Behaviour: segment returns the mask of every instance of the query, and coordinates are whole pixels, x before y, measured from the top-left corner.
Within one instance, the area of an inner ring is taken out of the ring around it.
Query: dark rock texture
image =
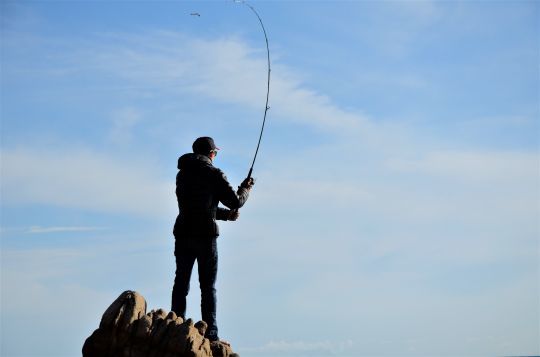
[[[146,313],[147,304],[143,296],[133,291],[125,291],[113,302],[103,315],[98,329],[93,332],[91,336],[87,338],[82,349],[83,357],[181,357],[185,356],[194,357],[239,357],[232,350],[230,346],[223,342],[211,342],[203,336],[207,326],[203,320],[194,324],[190,318],[185,321],[173,312],[167,312],[162,309]]]

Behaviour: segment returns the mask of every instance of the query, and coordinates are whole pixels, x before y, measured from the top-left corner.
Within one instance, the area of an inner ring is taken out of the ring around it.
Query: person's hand
[[[245,179],[244,180],[241,184],[240,187],[245,188],[249,190],[253,187],[255,183],[255,179],[254,179],[250,177]]]
[[[228,219],[230,221],[236,221],[239,217],[240,214],[238,210],[231,210],[229,214]]]

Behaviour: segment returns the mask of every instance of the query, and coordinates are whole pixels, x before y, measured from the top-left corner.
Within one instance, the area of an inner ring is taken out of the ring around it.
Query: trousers
[[[197,236],[183,235],[175,237],[175,247],[176,271],[172,293],[171,310],[184,319],[186,312],[186,300],[190,287],[190,282],[192,271],[195,261],[197,261],[199,282],[201,293],[201,308],[202,320],[208,324],[206,335],[211,341],[218,340],[218,330],[216,318],[216,292],[215,285],[217,276],[218,260],[216,237]]]

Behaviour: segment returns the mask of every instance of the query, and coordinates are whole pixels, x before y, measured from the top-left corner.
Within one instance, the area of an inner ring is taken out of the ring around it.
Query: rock
[[[170,311],[166,317],[167,320],[173,320],[173,321],[177,319],[177,316],[175,312],[174,311]]]
[[[146,308],[146,301],[140,294],[134,291],[125,291],[114,301],[104,313],[100,322],[99,329],[94,332],[85,342],[83,346],[83,355],[96,356],[117,355],[123,350],[123,346],[129,339],[132,329],[133,323],[145,314]]]
[[[138,319],[145,314],[146,308],[146,301],[139,293],[132,291],[125,291],[113,302],[103,315],[99,327],[104,328],[112,327],[125,330],[134,321]]]
[[[146,315],[144,315],[139,319],[136,330],[135,329],[134,337],[137,338],[143,339],[150,335],[150,333],[152,326],[152,318]]]
[[[178,357],[186,356],[195,357],[210,357],[215,356],[236,357],[229,345],[222,342],[211,342],[204,337],[208,325],[203,320],[194,324],[192,319],[184,320],[173,312],[168,312],[162,309],[153,310],[146,314],[147,305],[143,296],[133,291],[125,291],[109,306],[103,315],[98,329],[93,332],[86,340],[82,349],[83,357]]]
[[[154,317],[156,319],[160,318],[165,320],[168,314],[166,311],[160,308],[156,312],[155,310]]]
[[[234,354],[230,345],[229,344],[222,341],[215,341],[210,343],[210,345],[212,352],[212,356],[217,357],[230,357]]]
[[[198,321],[194,326],[199,332],[201,336],[205,336],[206,331],[208,326],[206,322],[202,321]]]
[[[108,356],[111,348],[111,336],[110,332],[105,330],[98,329],[93,332],[91,336],[87,338],[83,346],[82,352],[84,356]]]

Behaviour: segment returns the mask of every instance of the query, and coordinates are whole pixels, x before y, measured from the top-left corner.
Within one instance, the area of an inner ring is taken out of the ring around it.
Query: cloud
[[[264,242],[272,242],[278,237],[292,247],[291,255],[282,252],[271,243],[261,243],[260,254],[271,252],[287,261],[285,265],[306,261],[305,266],[319,265],[329,256],[339,257],[340,264],[347,266],[357,259],[376,262],[380,260],[399,270],[410,264],[411,271],[418,271],[431,265],[456,267],[472,264],[505,264],[509,262],[533,262],[538,259],[537,251],[530,248],[537,245],[540,186],[537,155],[528,152],[480,151],[426,151],[416,160],[408,160],[409,152],[384,154],[381,160],[369,160],[357,159],[358,165],[341,159],[341,152],[348,152],[352,158],[360,158],[364,156],[338,146],[313,153],[302,153],[303,160],[300,168],[296,157],[281,161],[259,173],[260,177],[248,203],[243,218],[247,221],[256,220],[252,228],[250,222],[247,231],[258,231],[257,225],[263,225],[267,231],[259,238]],[[309,245],[313,253],[298,257],[296,252]]]
[[[524,192],[538,192],[537,153],[463,149],[445,150],[425,139],[414,127],[403,124],[382,123],[354,108],[341,108],[327,96],[305,85],[292,68],[283,65],[278,60],[273,64],[270,119],[319,129],[334,142],[330,145],[298,149],[297,155],[271,153],[271,163],[261,162],[258,170],[272,185],[257,184],[261,204],[278,207],[286,196],[291,202],[283,210],[294,208],[315,211],[322,201],[332,212],[313,212],[330,216],[337,225],[340,217],[361,213],[379,220],[403,224],[439,224],[449,217],[472,226],[474,218],[490,225],[490,219],[509,217],[525,223],[537,210],[534,204],[535,197]],[[99,40],[74,49],[66,55],[66,63],[78,71],[104,73],[128,83],[143,95],[148,93],[199,96],[258,109],[262,106],[266,88],[266,59],[263,50],[250,47],[239,38],[225,37],[214,39],[193,38],[172,31],[154,31],[142,34],[101,34]],[[172,184],[151,173],[152,167],[93,153],[69,150],[67,155],[31,149],[24,151],[7,151],[6,169],[8,198],[92,208],[104,211],[155,214],[173,211],[166,202],[174,202]],[[128,106],[113,113],[113,133],[125,129],[128,133],[141,121],[142,113],[136,108]],[[36,167],[44,173],[42,180],[52,187],[45,189],[33,176],[31,167]],[[419,10],[430,17],[431,5]],[[62,166],[75,168],[61,175]],[[14,186],[18,176],[22,177],[20,186]]]
[[[495,182],[527,182],[533,186],[540,178],[540,158],[537,153],[529,152],[516,152],[502,151],[488,152],[482,151],[478,152],[472,151],[433,151],[425,154],[422,158],[414,160],[399,159],[390,159],[387,163],[389,167],[397,171],[418,173],[443,177],[448,177],[462,181],[490,183]]]
[[[256,56],[257,51],[248,47],[240,39],[230,38],[220,39],[187,43],[188,48],[193,48],[192,54],[197,67],[200,82],[192,87],[201,93],[224,101],[241,104],[257,109],[262,107],[266,92],[266,75],[267,65],[263,56]],[[272,65],[270,100],[271,111],[269,115],[276,116],[282,120],[297,122],[324,129],[333,129],[339,131],[356,128],[360,129],[368,121],[367,117],[359,113],[345,111],[333,104],[329,97],[311,88],[306,87],[298,76],[294,74],[294,70],[277,62]]]
[[[111,114],[112,124],[112,128],[111,128],[108,136],[110,141],[118,145],[126,145],[131,143],[133,139],[133,130],[138,123],[142,120],[143,116],[141,111],[133,107],[123,107],[125,108],[118,109]]]
[[[118,79],[136,95],[147,97],[167,94],[204,96],[219,101],[241,105],[257,110],[265,106],[267,65],[265,55],[260,49],[250,47],[241,39],[234,37],[223,37],[216,39],[193,38],[183,34],[169,31],[154,31],[144,34],[101,34],[96,42],[90,41],[83,46],[74,48],[69,44],[64,52],[64,60],[60,62],[62,71],[83,73],[94,72]],[[369,126],[369,118],[359,111],[350,111],[344,110],[335,105],[328,96],[304,85],[303,80],[296,75],[294,70],[280,63],[278,58],[274,60],[271,79],[270,102],[272,120],[283,120],[287,122],[300,123],[326,130],[342,131],[347,129],[364,130]]]
[[[86,209],[102,212],[133,214],[147,216],[154,216],[172,213],[175,202],[173,198],[174,188],[173,183],[160,179],[152,165],[140,162],[132,162],[87,150],[69,150],[65,151],[41,150],[34,148],[1,150],[2,169],[1,174],[2,200],[7,203],[45,204]]]
[[[1,324],[11,328],[2,330],[2,355],[49,356],[72,356],[80,352],[83,342],[99,324],[100,316],[119,293],[120,287],[107,288],[108,279],[114,279],[116,268],[123,263],[130,263],[120,248],[114,258],[108,257],[108,246],[102,240],[97,249],[93,244],[86,249],[64,248],[42,248],[28,247],[24,249],[2,249],[1,276]],[[28,335],[29,331],[42,331]],[[100,282],[90,281],[89,276]]]
[[[277,355],[282,356],[314,356],[349,355],[352,351],[352,347],[354,346],[354,342],[350,340],[342,341],[321,341],[315,342],[299,341],[273,340],[260,347],[246,348],[242,348],[240,352],[251,355],[268,355],[273,356]]]
[[[27,232],[33,234],[53,233],[64,232],[86,232],[97,231],[107,229],[102,227],[97,227],[65,226],[45,227],[37,226],[33,226],[28,229]]]

